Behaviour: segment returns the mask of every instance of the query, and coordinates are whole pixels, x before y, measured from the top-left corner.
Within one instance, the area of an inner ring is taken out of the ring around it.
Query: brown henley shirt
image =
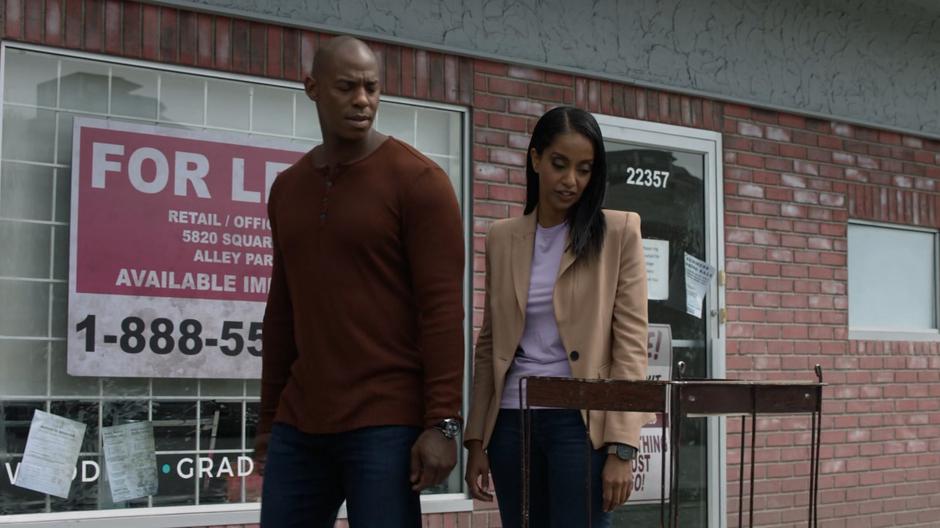
[[[314,166],[310,152],[277,177],[268,203],[274,246],[272,280],[263,323],[263,366],[259,434],[269,433],[273,422],[284,422],[308,433],[332,433],[379,425],[430,426],[444,418],[460,416],[464,350],[462,286],[464,261],[464,245],[459,207],[449,179],[437,165],[405,143],[390,137],[367,157],[331,171]]]

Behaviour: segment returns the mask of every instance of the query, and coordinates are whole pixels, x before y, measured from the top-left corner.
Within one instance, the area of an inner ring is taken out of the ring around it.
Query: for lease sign
[[[261,320],[270,280],[272,241],[265,206],[276,175],[293,163],[311,146],[228,133],[184,130],[77,117],[74,126],[71,207],[68,357],[68,372],[73,375],[161,377],[246,378],[260,377]]]

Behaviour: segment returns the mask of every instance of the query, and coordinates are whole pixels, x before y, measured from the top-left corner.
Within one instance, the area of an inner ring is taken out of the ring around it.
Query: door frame
[[[651,122],[599,114],[593,114],[601,128],[605,140],[622,141],[657,148],[666,148],[704,155],[704,182],[706,253],[706,261],[717,269],[716,279],[709,287],[707,294],[711,299],[717,299],[706,315],[708,377],[718,379],[725,379],[726,373],[724,309],[726,305],[725,294],[722,153],[722,136],[720,132]],[[707,438],[708,526],[714,528],[725,528],[727,524],[727,465],[726,419],[722,417],[707,417]]]

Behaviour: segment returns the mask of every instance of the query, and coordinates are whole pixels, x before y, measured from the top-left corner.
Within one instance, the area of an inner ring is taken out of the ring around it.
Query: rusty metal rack
[[[660,506],[660,527],[665,528],[667,517],[671,521],[668,526],[678,528],[680,520],[678,469],[682,418],[687,417],[718,416],[741,416],[738,527],[743,526],[746,425],[747,417],[751,418],[750,462],[748,526],[753,527],[755,462],[756,419],[759,414],[783,414],[806,413],[811,414],[810,471],[808,527],[818,527],[818,493],[820,464],[822,393],[823,388],[822,371],[818,364],[815,369],[818,382],[764,382],[683,378],[684,362],[678,362],[679,378],[675,381],[582,380],[572,378],[528,377],[520,380],[523,450],[522,527],[529,528],[529,489],[531,418],[529,411],[534,407],[544,407],[586,410],[663,413],[662,430],[665,439],[669,423],[669,466],[671,487],[667,513],[665,486],[667,449],[663,449]],[[588,502],[586,506],[587,526],[591,526],[591,484],[589,475],[586,484]],[[591,443],[585,442],[585,463],[590,464]],[[590,419],[587,426],[590,433]]]

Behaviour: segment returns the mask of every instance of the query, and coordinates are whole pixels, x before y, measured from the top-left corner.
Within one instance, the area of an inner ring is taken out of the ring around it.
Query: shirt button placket
[[[329,194],[333,185],[333,181],[330,179],[326,179],[325,184],[326,189],[325,190],[324,196],[321,201],[321,212],[319,217],[321,226],[325,223],[327,216],[327,209],[329,198]]]

